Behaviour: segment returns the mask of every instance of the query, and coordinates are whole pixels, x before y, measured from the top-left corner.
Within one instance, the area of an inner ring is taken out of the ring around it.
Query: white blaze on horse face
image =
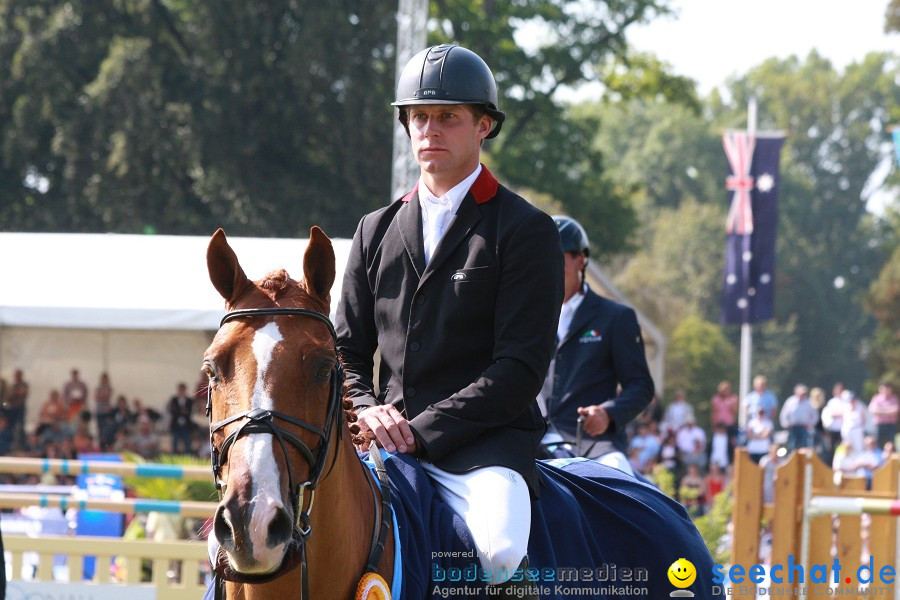
[[[267,548],[266,540],[270,523],[277,509],[284,507],[284,502],[280,497],[280,476],[274,453],[273,435],[267,434],[249,434],[245,445],[247,463],[250,469],[253,488],[253,501],[249,528],[254,551],[254,557],[262,563],[273,561],[279,563],[284,551],[284,544],[272,549]],[[255,357],[257,366],[256,379],[251,399],[251,409],[274,410],[274,402],[266,390],[266,377],[276,345],[284,339],[276,323],[272,322],[256,331],[251,347]]]

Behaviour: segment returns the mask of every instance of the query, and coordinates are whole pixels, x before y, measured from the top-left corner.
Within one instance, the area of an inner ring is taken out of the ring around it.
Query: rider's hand
[[[360,436],[370,441],[375,440],[378,446],[384,448],[388,453],[397,451],[401,453],[414,454],[417,449],[417,443],[408,422],[392,404],[374,406],[366,409],[359,413],[357,423],[360,427]]]
[[[597,405],[585,407],[579,407],[577,410],[579,415],[585,416],[584,426],[584,430],[588,435],[595,436],[601,435],[607,431],[611,422],[609,415],[605,409]]]

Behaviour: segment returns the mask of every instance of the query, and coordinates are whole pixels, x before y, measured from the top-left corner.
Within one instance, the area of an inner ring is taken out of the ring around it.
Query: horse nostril
[[[291,539],[293,526],[290,516],[284,508],[278,508],[269,524],[266,542],[269,548],[273,548],[281,544],[287,543]]]
[[[227,508],[224,506],[219,506],[215,513],[213,525],[215,538],[224,548],[229,549],[234,548],[234,531],[230,521]]]

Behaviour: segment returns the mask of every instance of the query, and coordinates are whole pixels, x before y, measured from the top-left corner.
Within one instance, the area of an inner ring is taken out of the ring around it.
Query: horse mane
[[[345,421],[348,425],[351,435],[351,441],[356,446],[360,446],[364,444],[368,441],[360,435],[360,427],[357,422],[358,420],[358,415],[353,409],[353,401],[347,396],[351,386],[346,380],[343,385],[342,394],[341,405]],[[343,365],[343,359],[339,356],[339,359]]]

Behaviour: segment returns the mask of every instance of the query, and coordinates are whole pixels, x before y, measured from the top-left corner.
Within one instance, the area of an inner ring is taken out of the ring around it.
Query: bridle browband
[[[257,408],[245,411],[210,425],[211,463],[215,485],[222,500],[223,488],[220,476],[222,468],[227,461],[229,449],[240,436],[252,433],[266,433],[272,435],[278,442],[287,464],[292,507],[295,512],[294,528],[298,543],[291,544],[280,567],[272,573],[257,576],[240,574],[231,569],[221,550],[213,567],[216,574],[215,598],[224,598],[224,580],[251,583],[264,583],[280,576],[300,564],[302,582],[301,599],[309,599],[306,542],[311,535],[310,516],[317,486],[326,478],[336,463],[339,445],[333,441],[335,428],[339,440],[342,432],[342,391],[344,372],[336,350],[337,336],[331,320],[322,313],[308,309],[275,307],[232,310],[224,315],[220,323],[220,328],[230,321],[244,317],[287,316],[302,316],[317,320],[326,326],[335,344],[336,364],[330,379],[330,390],[325,422],[321,428],[277,411]],[[367,562],[367,571],[374,571],[380,562],[388,525],[384,516],[390,513],[389,489],[386,478],[381,480],[383,493],[381,519],[376,519],[375,528],[376,532]],[[291,462],[288,458],[286,443],[300,452],[310,467],[309,479],[296,485]],[[319,443],[312,449],[299,437],[276,423],[276,419],[311,432],[320,438]],[[247,419],[226,437],[220,448],[216,448],[213,439],[215,433],[226,426],[242,419]],[[206,414],[211,419],[212,389],[208,386]],[[327,473],[323,474],[327,457],[334,443],[334,456]],[[309,501],[304,504],[305,493],[309,491]]]

